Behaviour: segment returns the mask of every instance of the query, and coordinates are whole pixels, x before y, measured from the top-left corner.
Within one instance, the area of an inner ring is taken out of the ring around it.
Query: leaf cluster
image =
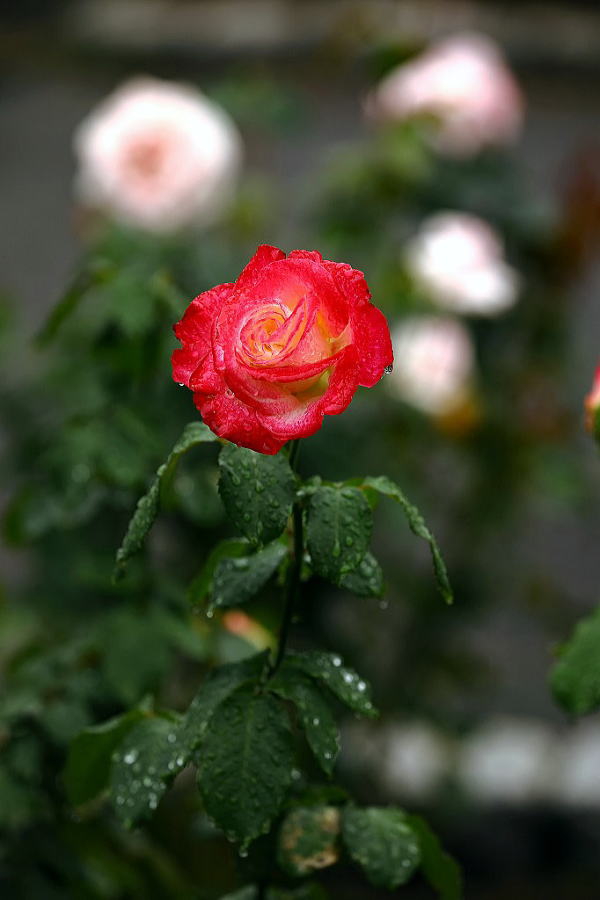
[[[284,877],[305,877],[335,862],[342,852],[359,866],[374,885],[392,890],[405,883],[419,867],[447,899],[460,897],[458,874],[427,830],[398,809],[355,808],[343,794],[332,803],[302,806],[314,763],[326,779],[331,778],[341,745],[335,714],[341,705],[356,715],[377,716],[368,683],[336,654],[318,650],[280,652],[273,661],[268,650],[210,670],[186,711],[179,713],[144,705],[82,732],[72,744],[64,778],[72,803],[86,805],[107,793],[117,817],[129,827],[150,816],[173,780],[189,766],[195,768],[201,806],[222,833],[246,853],[249,845],[268,834],[278,834],[278,863]],[[400,504],[413,531],[429,543],[440,588],[446,600],[452,595],[437,543],[416,509],[390,480],[369,478],[349,483],[300,482],[284,452],[271,458],[227,443],[219,453],[219,492],[226,512],[242,536],[219,543],[189,587],[189,596],[194,604],[204,604],[208,612],[245,604],[260,593],[274,576],[282,580],[300,552],[304,570],[362,596],[381,596],[384,576],[369,548],[377,495],[390,496]],[[136,507],[116,559],[119,573],[143,545],[159,511],[161,491],[185,453],[195,445],[216,440],[203,424],[189,424]],[[307,887],[288,896],[318,896]],[[285,890],[272,886],[269,896],[287,896]],[[303,757],[302,746],[309,747],[313,764]],[[237,896],[256,896],[251,885]]]

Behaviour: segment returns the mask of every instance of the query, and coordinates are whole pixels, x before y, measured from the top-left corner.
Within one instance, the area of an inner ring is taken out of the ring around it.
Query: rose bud
[[[490,40],[482,35],[466,33],[441,40],[417,58],[397,67],[380,82],[368,100],[368,110],[375,118],[385,121],[401,121],[416,116],[435,117],[435,127],[431,137],[434,147],[444,153],[460,157],[473,155],[488,146],[509,144],[518,136],[523,116],[523,99],[515,80],[504,62],[500,49]]]
[[[227,114],[194,87],[150,78],[137,78],[124,84],[92,111],[76,130],[74,144],[78,165],[76,192],[84,205],[100,211],[126,224],[153,232],[167,233],[195,225],[206,225],[217,219],[231,201],[240,166],[242,153],[241,139],[235,126]]]
[[[393,333],[393,344],[395,360],[394,371],[387,383],[388,388],[393,395],[431,415],[443,416],[455,411],[470,397],[468,389],[474,366],[474,353],[469,333],[459,321],[450,318],[423,316],[404,319]]]
[[[345,264],[324,260],[319,252],[296,250],[288,255],[273,246],[261,245],[235,283],[221,285],[196,297],[174,330],[183,347],[174,351],[172,359],[173,379],[194,391],[194,401],[206,424],[218,435],[242,446],[267,454],[275,454],[287,441],[311,435],[321,427],[324,415],[336,415],[346,409],[359,385],[373,387],[393,361],[389,329],[384,315],[370,303],[370,294],[362,273]]]
[[[600,365],[595,370],[594,378],[591,390],[585,398],[586,424],[586,429],[600,441]]]
[[[274,643],[273,637],[270,632],[255,619],[250,617],[242,611],[237,610],[229,610],[223,614],[222,623],[226,631],[235,636],[240,638],[260,650],[268,647],[272,647]]]
[[[434,302],[450,311],[472,315],[491,316],[505,311],[516,302],[519,283],[518,274],[504,261],[502,244],[498,234],[483,219],[464,213],[444,212],[428,218],[407,248],[406,261],[408,270]]]

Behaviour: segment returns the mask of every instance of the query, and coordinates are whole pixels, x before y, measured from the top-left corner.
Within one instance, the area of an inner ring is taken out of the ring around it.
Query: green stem
[[[293,555],[287,573],[284,595],[284,608],[280,630],[277,652],[268,677],[273,677],[279,668],[283,660],[293,617],[295,603],[299,592],[304,545],[302,508],[297,500],[293,507],[292,515],[293,521]],[[290,466],[295,470],[298,458],[301,441],[297,440],[292,443],[289,453]]]
[[[296,471],[298,459],[300,451],[300,440],[293,440],[289,449],[288,458],[290,466],[294,472]]]

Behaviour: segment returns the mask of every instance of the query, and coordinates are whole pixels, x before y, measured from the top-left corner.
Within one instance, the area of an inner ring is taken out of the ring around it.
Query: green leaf
[[[310,496],[307,512],[306,538],[313,569],[318,575],[338,585],[345,574],[355,571],[368,550],[372,529],[372,512],[364,493],[357,488],[344,486],[321,486]]]
[[[419,864],[420,858],[418,837],[410,826],[406,814],[399,809],[374,807],[362,809],[348,806],[343,813],[343,839],[351,858],[362,868],[370,882],[377,887],[393,890],[408,881]]]
[[[49,343],[63,324],[77,308],[86,295],[92,288],[108,281],[116,274],[115,268],[103,260],[98,260],[90,264],[76,274],[64,295],[54,307],[36,339],[38,345],[43,346]]]
[[[296,888],[291,888],[272,887],[267,890],[266,896],[266,900],[326,900],[329,896],[319,884],[313,882],[303,884]]]
[[[5,766],[0,764],[0,795],[2,799],[0,806],[0,827],[3,833],[3,842],[6,847],[11,831],[15,836],[19,833],[19,840],[23,842],[23,833],[29,826],[38,827],[40,820],[46,820],[49,814],[48,801],[38,788],[24,782]]]
[[[133,710],[99,725],[86,728],[71,743],[63,776],[68,799],[74,806],[86,803],[108,787],[112,754],[125,736],[144,715],[142,710]]]
[[[199,783],[206,810],[229,837],[246,845],[267,830],[273,818],[278,814],[291,778],[294,759],[292,740],[286,710],[272,695],[258,693],[251,687],[242,687],[228,697],[215,711],[198,757],[199,769]]]
[[[125,705],[135,704],[146,693],[156,691],[172,659],[172,649],[169,636],[165,631],[163,617],[153,609],[143,611],[124,608],[119,609],[108,618],[104,634],[104,643],[101,664],[104,677],[117,698]]]
[[[592,712],[600,706],[600,606],[592,614],[578,623],[571,638],[561,649],[560,656],[551,673],[551,685],[555,698],[566,710],[574,715],[582,715]]]
[[[408,815],[408,823],[418,837],[421,858],[420,865],[421,872],[430,885],[437,891],[440,900],[462,900],[463,894],[463,881],[460,866],[448,853],[444,851],[437,837],[426,822],[418,815]]]
[[[434,570],[439,588],[445,601],[450,605],[453,601],[453,592],[450,584],[446,567],[438,545],[433,535],[427,526],[420,512],[406,497],[400,488],[384,475],[379,477],[368,477],[363,480],[363,486],[397,501],[403,509],[410,527],[414,534],[426,541],[429,545],[433,563]]]
[[[72,529],[88,521],[96,512],[106,497],[106,489],[100,485],[84,487],[73,483],[65,488],[59,488],[50,484],[38,485],[32,482],[23,487],[9,503],[4,520],[4,529],[8,541],[17,545],[36,540],[47,533],[57,529]]]
[[[316,759],[324,771],[330,776],[335,764],[340,748],[339,732],[330,706],[320,687],[312,679],[293,667],[281,669],[269,684],[269,688],[284,699],[293,703],[296,708],[309,745]]]
[[[170,648],[191,658],[200,661],[205,661],[213,655],[210,636],[198,627],[198,623],[173,611],[166,609],[156,611],[154,618],[157,625],[161,627],[163,639]]]
[[[254,885],[250,885],[241,888],[233,893],[229,893],[221,898],[221,900],[257,900],[258,896],[258,890]]]
[[[172,475],[181,456],[192,448],[202,443],[211,442],[218,440],[215,434],[205,425],[199,422],[194,422],[188,424],[165,462],[159,468],[147,492],[139,500],[116,557],[116,576],[122,571],[127,561],[141,549],[147,534],[153,524],[157,514],[162,484]]]
[[[294,809],[285,818],[280,828],[278,848],[278,862],[282,869],[291,876],[303,877],[337,862],[339,854],[337,845],[340,828],[340,810],[333,806],[316,806],[312,807]]]
[[[333,805],[338,806],[347,804],[351,799],[350,794],[343,788],[331,782],[322,782],[320,783],[313,783],[301,788],[296,793],[295,799],[299,805],[306,806],[329,806]]]
[[[321,886],[315,883],[305,883],[296,888],[268,887],[265,896],[265,900],[327,900],[328,895]],[[240,889],[219,899],[222,900],[257,900],[259,895],[257,886],[250,885]]]
[[[110,781],[112,802],[117,815],[124,824],[129,827],[140,819],[147,817],[155,810],[168,784],[185,765],[187,759],[179,743],[177,722],[163,718],[147,717],[132,728],[113,754]]]
[[[209,673],[183,718],[181,725],[181,738],[184,744],[192,750],[198,746],[203,738],[210,720],[216,708],[235,691],[243,685],[252,682],[256,683],[264,671],[270,651],[264,651],[238,662],[226,664],[214,669]]]
[[[212,671],[205,681],[185,715],[176,721],[162,718],[146,718],[129,732],[113,757],[111,784],[111,792],[117,813],[127,826],[149,814],[155,808],[167,785],[190,760],[193,752],[201,742],[211,718],[218,706],[240,686],[257,681],[265,666],[269,653],[265,651],[241,662],[222,666]]]
[[[378,714],[371,700],[371,693],[369,684],[352,669],[344,665],[342,659],[338,654],[321,651],[308,651],[300,653],[292,653],[287,655],[281,669],[286,672],[290,669],[299,669],[323,684],[344,704],[357,713],[370,717],[376,717]]]
[[[380,565],[371,552],[367,552],[356,570],[343,576],[339,583],[341,587],[358,596],[371,597],[381,597],[384,592],[384,581],[383,572]]]
[[[102,292],[102,300],[110,320],[120,329],[127,338],[134,338],[147,332],[156,321],[155,297],[152,289],[156,274],[151,275],[147,266],[129,265],[118,269],[108,288]]]
[[[282,534],[291,513],[296,491],[296,480],[285,454],[279,453],[273,456],[265,455],[227,443],[219,454],[219,467],[220,471],[219,492],[228,516],[245,537],[257,545],[268,544]]]
[[[268,581],[275,572],[287,554],[287,547],[279,541],[275,541],[253,555],[236,558],[224,558],[217,565],[213,576],[211,607],[221,607],[238,606],[250,600]]]
[[[215,570],[221,560],[229,558],[237,558],[247,555],[250,545],[245,539],[235,539],[229,539],[219,542],[211,551],[198,575],[193,579],[188,588],[187,595],[190,602],[199,605],[209,596]]]

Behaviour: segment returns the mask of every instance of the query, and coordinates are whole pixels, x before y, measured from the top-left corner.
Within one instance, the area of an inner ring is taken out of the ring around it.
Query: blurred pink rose
[[[426,219],[417,234],[407,246],[407,267],[415,279],[438,305],[453,312],[486,316],[490,316],[503,312],[515,303],[519,286],[518,274],[504,261],[501,239],[493,228],[480,218],[465,213],[443,212]]]
[[[600,438],[600,365],[596,368],[591,389],[585,399],[586,427],[589,432],[595,434]]]
[[[100,209],[121,221],[149,231],[167,233],[195,224],[207,224],[217,218],[231,200],[240,166],[242,153],[241,139],[235,126],[226,113],[192,86],[143,77],[128,81],[95,108],[79,126],[74,137],[74,146],[79,165],[76,184],[78,195],[85,204]]]
[[[490,145],[500,145],[512,142],[519,133],[523,116],[523,98],[515,79],[505,64],[500,49],[484,35],[464,33],[441,40],[420,56],[396,68],[380,82],[370,100],[369,107],[376,117],[386,120],[402,120],[417,115],[433,115],[438,121],[433,138],[434,146],[442,152],[457,156],[469,156]]]
[[[393,371],[386,379],[387,387],[395,396],[432,415],[443,415],[456,409],[467,397],[474,364],[474,351],[468,330],[457,320],[445,317],[417,316],[404,319],[392,332],[395,365]]]

